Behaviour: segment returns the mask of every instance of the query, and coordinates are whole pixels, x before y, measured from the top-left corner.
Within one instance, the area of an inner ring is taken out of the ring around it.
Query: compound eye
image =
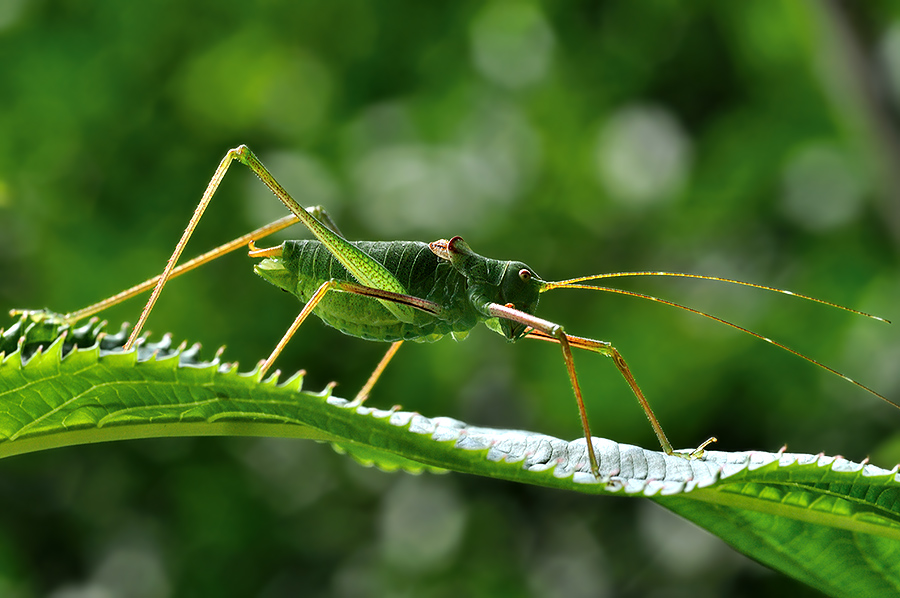
[[[519,270],[519,275],[520,279],[526,282],[530,281],[534,275],[527,269],[524,268]]]

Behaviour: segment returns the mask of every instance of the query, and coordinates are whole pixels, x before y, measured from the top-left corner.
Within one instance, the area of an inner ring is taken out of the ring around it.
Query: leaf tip
[[[302,387],[303,378],[306,374],[305,370],[299,370],[289,377],[280,387],[289,390],[297,392],[301,391]]]
[[[274,386],[277,385],[281,374],[281,369],[275,369],[265,380],[261,379],[265,372],[260,372],[259,376],[259,380],[262,384]]]

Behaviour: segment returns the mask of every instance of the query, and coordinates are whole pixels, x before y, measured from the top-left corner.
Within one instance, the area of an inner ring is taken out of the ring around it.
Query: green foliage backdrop
[[[220,157],[232,146],[247,142],[302,204],[325,204],[349,238],[430,240],[460,234],[483,255],[524,260],[547,279],[629,269],[680,270],[757,281],[830,299],[898,320],[900,203],[895,115],[900,95],[900,11],[887,1],[864,4],[764,2],[742,4],[458,2],[440,6],[418,2],[80,2],[8,0],[0,12],[0,307],[79,308],[159,272]],[[404,476],[368,470],[313,443],[251,439],[124,442],[20,457],[0,463],[0,594],[78,596],[101,590],[138,596],[416,595],[644,596],[659,588],[705,595],[817,595],[722,548],[721,543],[649,503],[589,498],[458,476]],[[827,451],[889,467],[900,460],[899,413],[843,381],[760,342],[672,309],[622,297],[561,290],[543,299],[541,314],[578,334],[612,341],[623,352],[675,445],[688,448],[715,433],[725,450]],[[462,341],[404,347],[371,398],[402,397],[404,408],[500,427],[524,427],[574,439],[580,430],[557,349],[540,343],[510,346],[485,329]],[[713,311],[810,354],[897,400],[900,396],[899,337],[893,328],[780,296],[698,282],[647,279],[626,281],[633,288]],[[247,258],[237,254],[171,284],[148,326],[217,347],[248,369],[271,349],[299,307],[254,276]],[[312,387],[336,380],[342,395],[353,395],[386,347],[351,339],[313,322],[304,327],[277,365],[288,372],[305,367]],[[656,440],[612,364],[583,354],[577,357],[596,434],[651,448]],[[278,203],[247,171],[233,170],[188,249],[191,255],[282,214]],[[105,313],[113,324],[138,317],[140,300]]]

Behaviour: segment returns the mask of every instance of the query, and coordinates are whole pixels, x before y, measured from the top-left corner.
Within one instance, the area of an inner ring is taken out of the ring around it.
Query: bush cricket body
[[[266,361],[262,362],[260,376],[265,374],[310,312],[341,332],[368,340],[392,343],[390,348],[350,406],[362,405],[385,367],[405,340],[434,341],[448,334],[460,338],[481,322],[511,342],[527,337],[559,344],[579,411],[591,472],[599,477],[599,467],[571,349],[578,348],[610,357],[632,390],[651,425],[665,454],[689,457],[699,456],[712,437],[691,453],[676,454],[621,353],[609,342],[569,335],[560,324],[535,316],[540,293],[559,288],[599,290],[652,300],[710,318],[775,345],[833,373],[894,405],[899,406],[871,389],[825,365],[778,342],[710,314],[674,302],[631,291],[584,284],[589,281],[626,276],[653,275],[715,280],[792,295],[878,320],[882,318],[819,299],[776,288],[719,277],[671,272],[625,272],[594,275],[556,282],[544,281],[523,262],[490,259],[474,252],[460,236],[427,243],[411,241],[346,241],[321,208],[303,208],[287,193],[250,150],[243,145],[229,151],[219,165],[162,274],[113,297],[66,316],[72,323],[150,288],[154,289],[124,348],[131,350],[167,280],[249,243],[249,256],[262,259],[254,269],[265,280],[297,296],[304,306]],[[176,267],[176,263],[233,160],[246,164],[289,210],[292,214]],[[300,220],[313,234],[316,240],[287,241],[275,247],[258,249],[253,242]]]

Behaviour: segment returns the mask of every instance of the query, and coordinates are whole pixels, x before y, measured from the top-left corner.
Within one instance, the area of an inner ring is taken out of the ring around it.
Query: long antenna
[[[778,347],[836,375],[899,409],[900,405],[865,385],[812,358],[779,342],[717,316],[668,300],[637,292],[617,288],[579,284],[588,281],[609,278],[632,276],[648,276],[652,275],[691,278],[724,282],[771,291],[793,296],[822,304],[887,323],[890,320],[834,303],[782,289],[735,280],[709,276],[669,272],[626,272],[595,275],[554,282],[543,282],[540,292],[558,288],[569,288],[601,291],[645,299],[687,311],[721,323]]]
[[[865,312],[851,308],[842,305],[784,289],[720,277],[675,272],[659,271],[636,271],[634,272],[625,272],[609,273],[586,276],[557,282],[546,282],[541,292],[557,288],[592,288],[612,291],[616,290],[603,287],[574,286],[578,283],[603,279],[642,276],[662,276],[698,279],[722,282],[743,286],[755,288],[787,295],[814,302],[887,323],[891,323],[890,320]]]

